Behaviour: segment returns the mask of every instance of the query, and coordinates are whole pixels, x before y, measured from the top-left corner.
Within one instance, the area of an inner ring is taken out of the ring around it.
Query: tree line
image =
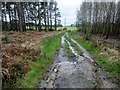
[[[11,31],[9,30],[16,31],[21,31],[32,30],[34,28],[36,30],[42,31],[43,30],[47,31],[49,30],[53,31],[51,30],[57,30],[57,26],[61,26],[61,21],[60,19],[61,15],[58,7],[58,3],[53,0],[51,0],[48,2],[47,0],[43,2],[2,2],[2,28],[3,32],[5,30]]]
[[[120,1],[118,2],[105,2],[107,1],[101,2],[94,2],[90,1],[92,2],[82,2],[81,6],[80,7],[77,11],[77,19],[76,23],[78,28],[79,28],[79,30],[85,33],[94,34],[101,35],[99,36],[107,38],[111,37],[120,38]]]

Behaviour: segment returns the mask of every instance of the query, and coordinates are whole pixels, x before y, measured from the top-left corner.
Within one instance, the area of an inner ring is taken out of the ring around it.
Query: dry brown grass
[[[60,31],[58,32],[59,31],[45,32],[36,32],[30,31],[32,32],[28,31],[30,32],[3,32],[3,35],[7,35],[12,38],[12,41],[8,43],[7,44],[4,40],[2,43],[2,50],[3,48],[2,57],[2,75],[3,83],[5,82],[12,81],[16,81],[16,78],[21,75],[24,75],[29,71],[30,67],[30,61],[31,63],[35,61],[35,57],[37,56],[44,55],[44,54],[41,50],[40,45],[40,41],[41,41],[46,38],[50,36],[55,35],[61,33]]]
[[[109,47],[105,47],[101,50],[100,55],[103,55],[109,57],[108,62],[108,63],[119,62],[118,58],[119,54],[119,52],[117,50],[108,48]]]

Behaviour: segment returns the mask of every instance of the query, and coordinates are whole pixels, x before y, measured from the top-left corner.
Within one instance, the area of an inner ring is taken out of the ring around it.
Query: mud
[[[85,49],[66,33],[63,37],[62,35],[61,40],[61,46],[58,53],[56,54],[54,62],[51,68],[45,78],[38,83],[37,88],[118,88],[118,86],[113,78],[110,77],[107,72],[98,67],[93,58]],[[66,35],[69,39],[73,42],[77,45],[82,52],[84,54],[80,56],[77,51],[65,37],[64,36]],[[65,51],[65,44],[66,44],[68,43],[70,51],[76,56],[72,59],[67,57],[69,56]],[[69,60],[70,59],[72,60]]]

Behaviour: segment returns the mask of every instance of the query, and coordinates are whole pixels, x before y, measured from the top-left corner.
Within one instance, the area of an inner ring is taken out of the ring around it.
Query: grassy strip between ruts
[[[72,52],[69,47],[69,45],[65,39],[65,50],[68,56],[69,61],[70,59],[75,57],[75,56]]]
[[[89,40],[90,41],[83,39],[84,35],[80,34],[81,35],[77,34],[75,33],[77,32],[69,32],[69,35],[80,44],[87,50],[95,57],[97,63],[103,68],[107,71],[112,75],[116,77],[119,81],[120,83],[120,63],[118,62],[116,62],[108,63],[108,61],[110,57],[102,55],[100,53],[101,48],[104,48],[102,47],[101,47],[97,46],[99,47],[94,47],[92,43],[93,43],[93,42]]]
[[[65,37],[71,44],[80,56],[82,55],[82,52],[79,48],[77,44],[76,44],[72,41],[71,40],[71,39],[66,36]]]
[[[56,36],[49,37],[45,40],[40,43],[40,46],[42,46],[42,50],[44,53],[44,55],[36,58],[36,62],[34,62],[31,66],[31,70],[28,72],[24,78],[20,79],[17,85],[18,88],[33,88],[38,82],[45,74],[51,64],[52,64],[54,55],[56,52],[56,51],[59,47],[61,39],[61,35],[54,35]]]

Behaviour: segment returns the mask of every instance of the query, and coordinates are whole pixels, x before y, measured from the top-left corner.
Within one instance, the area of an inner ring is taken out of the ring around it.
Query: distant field
[[[67,28],[66,26],[67,30],[72,30],[70,31],[77,30],[77,28],[75,27],[67,26]],[[62,31],[64,27],[57,27],[57,30],[62,29]]]
[[[74,25],[73,27],[69,26],[66,26],[68,27],[64,27],[68,29],[66,30],[72,30],[70,31],[77,30],[77,29]],[[57,27],[57,30],[63,30],[65,28],[63,27]],[[33,28],[30,28],[34,30],[36,30],[36,27],[34,26],[31,27]],[[44,25],[43,27],[42,25],[42,29],[45,29]],[[30,29],[29,27],[26,27],[26,29]],[[53,29],[55,29],[54,26]],[[37,28],[38,30],[38,27]]]

